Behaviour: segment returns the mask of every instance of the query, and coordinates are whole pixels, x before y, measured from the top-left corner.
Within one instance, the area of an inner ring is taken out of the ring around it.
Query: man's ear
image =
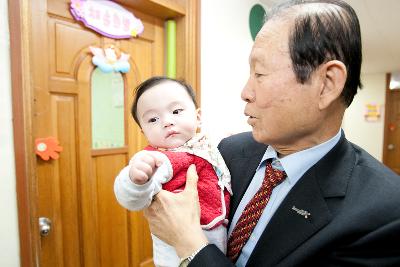
[[[344,88],[347,77],[347,70],[345,65],[341,61],[335,60],[331,60],[321,65],[321,75],[323,82],[321,85],[321,88],[319,98],[319,106],[320,110],[327,108],[331,103],[337,100],[340,96]]]

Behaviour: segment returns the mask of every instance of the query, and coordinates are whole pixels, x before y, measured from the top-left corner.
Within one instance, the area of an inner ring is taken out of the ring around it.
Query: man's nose
[[[250,76],[244,87],[242,90],[241,95],[242,100],[249,103],[250,102],[254,102],[255,98],[255,93],[253,87],[253,83],[251,78]]]

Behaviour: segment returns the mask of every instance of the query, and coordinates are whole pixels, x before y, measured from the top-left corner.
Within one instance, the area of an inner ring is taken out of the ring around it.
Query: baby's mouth
[[[177,134],[179,133],[176,131],[170,130],[172,131],[168,131],[166,137],[167,138],[168,138]]]

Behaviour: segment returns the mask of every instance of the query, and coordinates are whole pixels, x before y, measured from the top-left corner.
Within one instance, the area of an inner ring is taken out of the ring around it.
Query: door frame
[[[35,216],[36,210],[34,199],[35,186],[30,178],[35,175],[36,159],[34,152],[34,136],[32,136],[32,124],[34,99],[32,99],[33,81],[31,74],[31,58],[30,51],[31,41],[30,37],[31,29],[30,0],[8,0],[8,8],[9,20],[12,94],[13,126],[16,182],[20,251],[20,264],[24,267],[39,266],[39,242],[38,227]],[[138,1],[131,3],[127,0],[118,0],[119,3],[145,13],[165,19],[172,18],[177,21],[177,51],[181,51],[177,55],[177,79],[184,79],[195,88],[198,102],[200,103],[200,0],[166,0],[162,1],[156,0]]]
[[[390,88],[391,73],[386,73],[386,78],[385,99],[385,106],[384,108],[385,112],[384,117],[385,115],[384,122],[384,135],[383,146],[382,157],[382,161],[386,166],[388,159],[389,155],[388,157],[389,134],[390,136],[389,124],[391,123],[390,118],[390,112],[392,109],[393,102],[388,100],[391,98],[392,91]],[[398,172],[398,168],[396,169],[391,169],[394,171],[399,174]]]
[[[385,112],[390,109],[390,103],[387,101],[389,97],[390,91],[389,87],[390,83],[391,75],[390,73],[386,73],[385,78],[386,78],[385,89],[385,104],[384,111],[385,109],[384,122],[384,135],[383,146],[382,157],[382,161],[385,165],[387,158],[387,152],[388,138],[389,132],[388,134],[387,128],[389,121],[389,117],[388,112]]]

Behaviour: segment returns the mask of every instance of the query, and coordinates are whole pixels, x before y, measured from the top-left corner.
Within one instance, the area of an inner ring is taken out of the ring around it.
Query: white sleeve
[[[130,179],[129,174],[130,165],[123,168],[116,178],[114,184],[114,191],[117,199],[120,204],[127,209],[137,211],[145,208],[149,206],[151,202],[153,197],[161,190],[162,184],[168,182],[172,177],[172,166],[168,158],[163,154],[159,152],[155,151],[145,151],[148,152],[155,153],[159,153],[164,158],[163,163],[155,172],[148,182],[142,185],[136,184]]]

